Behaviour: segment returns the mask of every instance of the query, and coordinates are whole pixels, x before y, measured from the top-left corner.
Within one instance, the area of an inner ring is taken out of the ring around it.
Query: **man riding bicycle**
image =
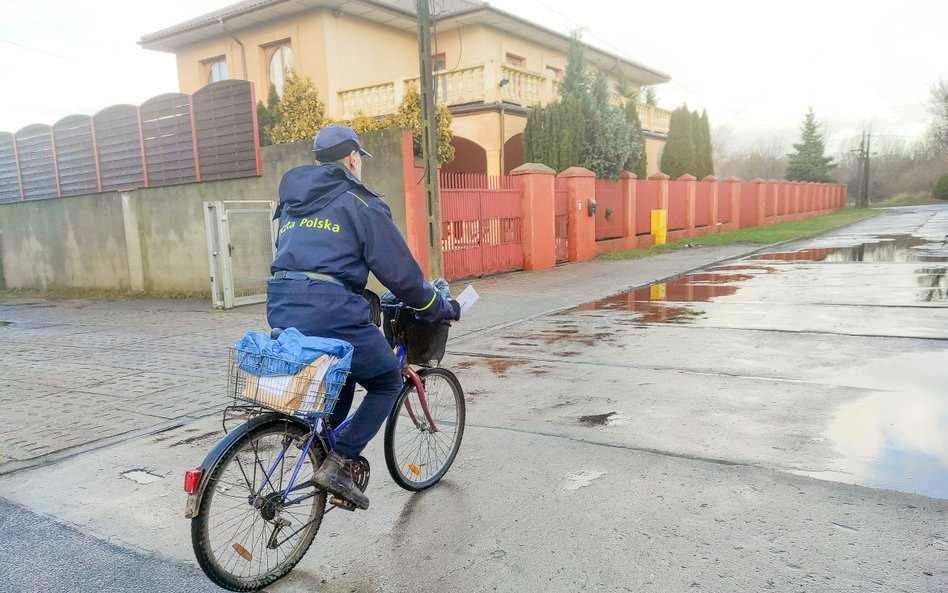
[[[375,435],[391,411],[402,386],[400,365],[380,330],[371,322],[369,305],[362,295],[370,271],[400,300],[416,310],[422,321],[459,320],[460,308],[456,301],[441,296],[427,281],[392,218],[390,208],[361,182],[363,156],[371,157],[350,127],[334,125],[322,129],[313,140],[316,164],[293,168],[283,176],[279,188],[277,253],[271,266],[273,277],[268,283],[267,316],[271,328],[294,327],[304,334],[345,340],[354,346],[351,374],[329,419],[330,426],[338,426],[349,414],[356,382],[367,390],[365,398],[314,476],[316,485],[366,510],[369,498],[354,484],[350,474],[350,460],[358,456]]]

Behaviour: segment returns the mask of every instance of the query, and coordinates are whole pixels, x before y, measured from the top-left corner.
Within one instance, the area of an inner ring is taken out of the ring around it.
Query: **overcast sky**
[[[864,1],[802,0],[717,1],[663,0],[647,3],[559,0],[492,0],[489,4],[559,32],[584,27],[584,41],[671,75],[672,82],[656,87],[660,107],[672,109],[686,101],[691,108],[707,108],[713,127],[728,127],[733,142],[780,141],[788,144],[799,139],[799,127],[807,108],[812,107],[824,128],[830,150],[845,150],[864,125],[869,125],[881,142],[911,142],[922,133],[930,117],[925,108],[930,86],[941,76],[948,80],[948,2],[941,0]],[[0,97],[0,130],[15,131],[33,122],[52,124],[69,113],[91,114],[117,103],[138,104],[160,93],[178,90],[174,56],[142,49],[136,43],[142,36],[232,3],[225,0],[164,0],[160,2],[45,0],[0,0],[0,68],[4,81]]]

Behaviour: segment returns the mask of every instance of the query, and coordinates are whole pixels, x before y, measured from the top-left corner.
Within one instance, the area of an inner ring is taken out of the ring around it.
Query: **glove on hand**
[[[461,307],[457,300],[449,299],[449,302],[453,310],[454,315],[451,319],[455,321],[459,321],[461,317]]]

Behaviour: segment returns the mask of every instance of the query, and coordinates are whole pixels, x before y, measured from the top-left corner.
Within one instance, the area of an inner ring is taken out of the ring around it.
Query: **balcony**
[[[435,73],[438,102],[453,106],[478,103],[492,103],[501,101],[526,107],[547,104],[557,96],[557,83],[555,79],[507,64],[491,61],[479,65]],[[394,113],[407,91],[419,89],[419,77],[413,77],[367,86],[342,90],[338,94],[341,113],[336,115],[344,119],[351,119],[360,114],[371,116],[380,116]],[[638,113],[644,130],[667,135],[671,112],[644,104],[637,104]]]

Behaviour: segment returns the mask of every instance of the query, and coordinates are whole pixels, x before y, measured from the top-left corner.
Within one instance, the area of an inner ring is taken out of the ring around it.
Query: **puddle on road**
[[[568,477],[567,482],[562,488],[566,490],[578,490],[578,489],[590,486],[592,482],[601,478],[607,474],[605,472],[593,470],[584,470]]]
[[[755,260],[774,261],[852,262],[871,262],[875,263],[896,262],[948,262],[948,254],[943,243],[934,242],[914,235],[892,235],[876,237],[872,240],[854,245],[804,249],[795,251],[759,254],[751,258]]]
[[[585,426],[617,426],[628,425],[631,421],[629,418],[618,412],[608,412],[610,413],[592,415],[580,416],[578,419],[579,423]]]
[[[948,382],[948,350],[941,351],[904,354],[847,372],[845,376],[833,376],[827,381],[836,384],[887,390],[875,393],[840,407],[826,432],[840,458],[829,471],[805,473],[809,476],[948,499],[948,392],[944,389]]]
[[[948,266],[932,266],[913,270],[917,277],[917,282],[923,289],[919,294],[919,301],[928,302],[948,301]]]
[[[145,485],[164,479],[164,477],[146,469],[135,469],[122,472],[120,475],[141,485]]]
[[[707,302],[713,298],[733,295],[738,291],[740,283],[756,277],[749,273],[725,273],[712,272],[691,275],[666,283],[656,284],[581,305],[574,310],[582,311],[595,310],[627,311],[637,313],[636,323],[687,323],[705,313],[692,307],[675,305],[679,303]],[[745,267],[729,266],[729,270],[751,271],[754,266]],[[765,270],[770,268],[756,266]]]

